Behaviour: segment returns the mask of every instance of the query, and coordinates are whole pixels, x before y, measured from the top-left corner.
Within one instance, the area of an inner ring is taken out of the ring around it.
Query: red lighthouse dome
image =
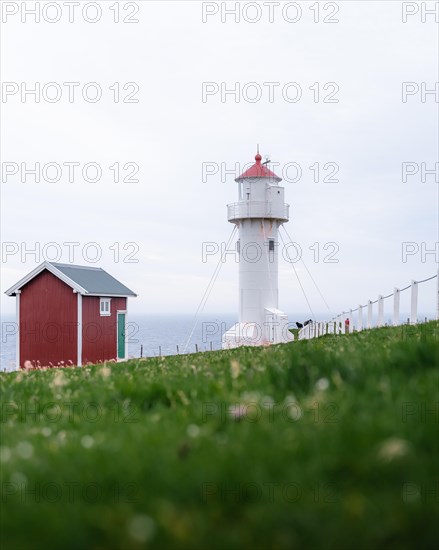
[[[265,164],[261,163],[262,157],[258,151],[255,157],[255,164],[239,176],[235,181],[238,182],[244,179],[251,178],[268,178],[276,182],[280,182],[282,179],[269,169],[267,167]]]

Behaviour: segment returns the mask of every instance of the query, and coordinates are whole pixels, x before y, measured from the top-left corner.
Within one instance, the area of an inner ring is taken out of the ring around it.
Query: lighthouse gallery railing
[[[281,205],[270,202],[260,201],[253,201],[243,201],[232,203],[227,205],[228,213],[228,220],[230,221],[243,218],[269,218],[285,220],[289,220],[289,204],[281,204]]]

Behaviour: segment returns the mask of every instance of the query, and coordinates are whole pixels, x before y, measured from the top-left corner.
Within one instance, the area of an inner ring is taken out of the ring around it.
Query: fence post
[[[411,307],[410,324],[416,324],[417,322],[417,313],[418,291],[418,283],[414,280],[412,280],[411,285]]]
[[[368,300],[367,319],[367,328],[370,329],[372,328],[372,301],[370,300]]]
[[[336,317],[336,333],[337,335],[340,334],[341,330],[340,329],[340,315]]]
[[[360,304],[358,307],[358,325],[357,329],[358,331],[362,331],[362,326],[363,322],[362,315],[362,307]]]
[[[384,314],[383,305],[384,305],[383,300],[383,296],[381,295],[379,295],[378,300],[378,327],[382,327],[383,325],[383,312]]]
[[[437,300],[436,315],[436,319],[439,320],[439,270],[438,268],[437,277]]]
[[[352,309],[350,309],[349,326],[349,332],[352,333],[354,332],[354,328],[353,315]]]
[[[399,323],[399,315],[400,295],[400,291],[399,289],[395,287],[394,290],[394,295],[393,316],[393,325],[398,327]]]

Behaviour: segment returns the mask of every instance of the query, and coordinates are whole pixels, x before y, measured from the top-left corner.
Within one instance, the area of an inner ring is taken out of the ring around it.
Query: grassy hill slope
[[[355,334],[269,347],[150,359],[72,369],[23,372],[0,375],[2,400],[0,461],[2,494],[1,541],[2,549],[94,549],[159,547],[184,548],[435,548],[439,544],[438,529],[438,357],[439,323],[418,326],[376,329]]]

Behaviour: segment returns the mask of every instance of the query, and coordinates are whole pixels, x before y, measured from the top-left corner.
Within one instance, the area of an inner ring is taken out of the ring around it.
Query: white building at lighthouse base
[[[223,334],[223,349],[230,349],[242,346],[250,346],[265,345],[290,342],[295,338],[289,330],[290,326],[287,315],[283,311],[273,308],[265,308],[265,321],[262,326],[254,322],[238,322]]]

